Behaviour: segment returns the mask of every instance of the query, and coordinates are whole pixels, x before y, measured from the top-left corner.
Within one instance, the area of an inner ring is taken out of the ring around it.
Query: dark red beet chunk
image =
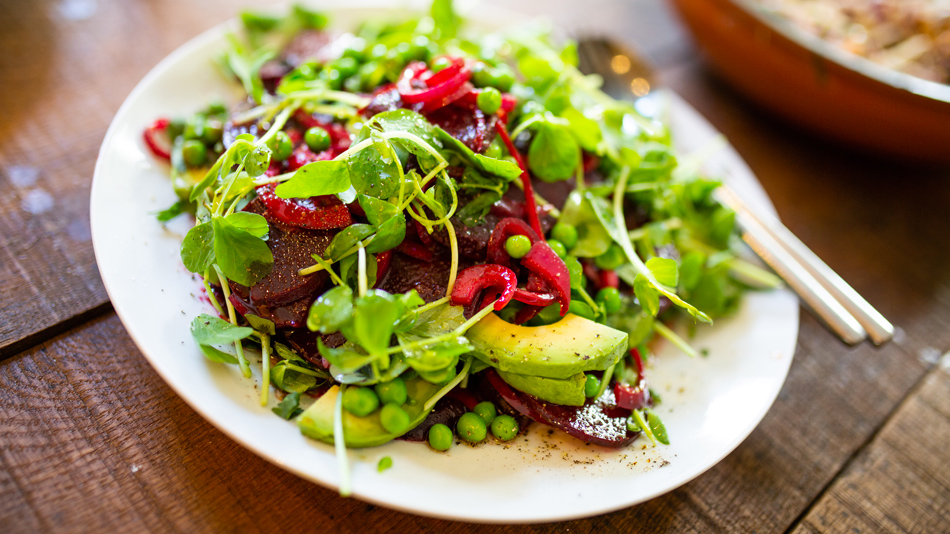
[[[324,32],[316,30],[305,30],[296,34],[283,50],[281,54],[281,59],[288,65],[295,67],[307,60],[316,58],[321,60],[328,59],[320,55],[326,45],[331,41],[331,36]]]
[[[250,313],[274,322],[277,328],[298,328],[304,326],[312,299],[309,296],[282,306],[272,307],[264,305],[256,306],[250,302],[246,294],[242,296],[237,292],[232,292],[230,299],[236,311],[242,315]]]
[[[451,262],[447,257],[439,257],[431,262],[422,261],[405,255],[401,253],[397,253],[392,256],[389,272],[378,288],[394,294],[406,292],[415,289],[423,300],[430,302],[437,300],[445,296]],[[460,262],[459,269],[465,268],[469,263]]]
[[[267,243],[274,257],[274,266],[271,272],[253,287],[248,288],[232,283],[231,290],[255,306],[282,306],[312,295],[326,285],[329,279],[327,274],[321,271],[305,276],[300,276],[297,271],[314,263],[311,254],[323,254],[330,243],[335,232],[327,231],[298,229],[268,218],[270,223],[270,229]],[[244,210],[268,216],[260,199],[254,199]]]
[[[438,126],[476,152],[481,153],[485,151],[491,143],[495,135],[494,124],[497,119],[493,116],[486,119],[485,115],[477,108],[473,109],[459,104],[453,104],[427,115],[428,120]]]
[[[346,340],[342,334],[338,333],[323,335],[317,332],[312,332],[304,327],[299,329],[283,330],[281,333],[289,346],[302,357],[313,364],[324,369],[328,369],[331,365],[320,354],[318,348],[317,340],[320,338],[327,347],[334,348],[341,346]]]
[[[488,382],[511,407],[520,413],[536,421],[553,426],[582,441],[610,448],[618,448],[626,446],[633,442],[640,434],[627,430],[625,411],[616,407],[613,392],[609,389],[597,401],[588,401],[584,406],[566,406],[547,403],[537,398],[511,388],[492,368],[484,372]]]
[[[365,117],[369,118],[379,113],[395,110],[402,107],[402,102],[401,97],[395,84],[378,87],[374,92],[369,103],[361,112]]]

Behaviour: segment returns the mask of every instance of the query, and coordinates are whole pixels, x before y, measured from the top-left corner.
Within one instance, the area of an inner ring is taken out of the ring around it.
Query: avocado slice
[[[498,374],[504,381],[515,389],[551,403],[560,405],[579,406],[583,405],[586,400],[585,392],[586,376],[583,372],[573,375],[567,379],[559,379],[526,375],[498,370]]]
[[[330,444],[334,444],[333,427],[336,400],[339,393],[339,386],[333,386],[312,405],[299,416],[298,425],[304,435]],[[381,425],[378,410],[366,417],[359,417],[343,409],[343,428],[344,440],[347,447],[356,448],[379,446],[392,440],[401,435],[387,432]],[[402,407],[410,417],[411,422],[406,432],[417,426],[424,420],[431,410],[423,410],[424,404],[443,386],[430,383],[420,378],[416,378],[405,381],[409,400]]]
[[[583,371],[602,370],[615,363],[627,350],[628,337],[625,333],[568,312],[560,321],[549,325],[533,327],[515,325],[504,321],[495,314],[490,314],[470,328],[464,336],[475,346],[475,356],[501,371],[548,378],[567,379]]]

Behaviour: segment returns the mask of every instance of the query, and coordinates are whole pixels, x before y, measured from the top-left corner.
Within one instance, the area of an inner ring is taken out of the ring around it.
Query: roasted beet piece
[[[427,115],[429,121],[438,126],[476,152],[481,153],[485,151],[491,143],[495,135],[494,124],[497,119],[493,116],[487,118],[480,110],[457,104],[453,104]]]
[[[406,292],[415,289],[423,300],[430,302],[437,300],[445,296],[451,262],[446,256],[438,257],[431,262],[422,261],[405,255],[401,253],[397,253],[392,256],[389,272],[383,281],[378,287],[393,294]],[[460,261],[459,270],[467,267],[470,263]]]
[[[272,271],[250,289],[232,282],[231,287],[234,292],[254,306],[282,306],[312,295],[326,285],[330,277],[322,270],[308,276],[300,276],[297,271],[314,263],[311,254],[323,254],[330,243],[335,232],[314,230],[299,229],[268,218],[270,228],[267,243],[274,257],[274,263]],[[244,210],[268,216],[263,204],[259,199],[255,199],[246,206]]]
[[[341,334],[337,333],[322,335],[317,332],[313,332],[304,327],[297,329],[289,329],[279,332],[290,347],[302,357],[317,366],[326,369],[330,368],[330,364],[320,355],[317,342],[321,339],[327,347],[334,348],[341,346],[347,339]]]
[[[313,299],[309,296],[281,306],[271,307],[263,305],[257,306],[251,303],[246,294],[242,296],[237,292],[231,292],[230,300],[236,311],[242,315],[250,313],[274,322],[276,328],[298,328],[304,326],[310,305]]]
[[[512,408],[533,420],[553,426],[582,441],[610,448],[619,448],[631,444],[640,434],[627,430],[626,417],[630,412],[616,407],[613,392],[609,389],[596,401],[589,401],[582,406],[566,406],[547,403],[535,397],[516,390],[503,381],[494,369],[488,369],[483,373],[488,382],[505,402]]]

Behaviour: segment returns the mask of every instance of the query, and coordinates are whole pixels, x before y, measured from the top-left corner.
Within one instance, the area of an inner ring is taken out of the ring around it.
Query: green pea
[[[492,72],[492,67],[482,62],[476,62],[471,69],[472,75],[471,80],[474,85],[479,88],[489,87],[492,86],[494,80],[494,76]]]
[[[412,48],[410,44],[406,42],[402,42],[391,48],[387,57],[391,57],[392,59],[397,60],[401,63],[405,63],[412,59]]]
[[[397,377],[388,382],[382,382],[375,385],[375,390],[381,402],[385,404],[393,404],[400,406],[406,403],[408,397],[406,385],[402,379]]]
[[[499,91],[506,92],[510,91],[515,81],[514,74],[509,66],[505,63],[501,63],[495,67],[493,75],[494,74],[493,84]]]
[[[552,239],[547,241],[548,244],[552,249],[560,258],[564,259],[567,255],[567,250],[564,244],[557,240]]]
[[[495,406],[490,401],[485,401],[480,403],[479,403],[473,408],[473,412],[481,417],[487,425],[490,424],[497,414]]]
[[[281,131],[267,141],[267,147],[271,150],[273,159],[279,161],[286,160],[291,154],[293,150],[293,145],[288,135],[285,132]]]
[[[361,417],[367,416],[375,411],[379,405],[379,400],[376,394],[372,389],[365,387],[349,387],[344,391],[342,400],[343,408],[355,415]]]
[[[329,88],[333,90],[341,90],[344,78],[339,70],[335,68],[329,68],[322,71],[321,76],[326,82]]]
[[[570,274],[571,286],[573,288],[579,288],[583,286],[584,280],[583,267],[577,259],[576,257],[568,255],[564,260]]]
[[[349,92],[356,93],[361,91],[363,86],[363,82],[361,78],[357,76],[353,76],[346,79],[343,83],[343,89]]]
[[[500,415],[495,418],[491,424],[491,430],[493,435],[498,439],[502,441],[509,441],[515,438],[518,434],[519,430],[519,426],[516,420],[512,417],[508,415]]]
[[[460,417],[457,423],[456,428],[458,435],[467,442],[476,443],[483,441],[487,436],[487,427],[485,421],[478,415],[472,412],[467,412]]]
[[[601,384],[600,379],[595,375],[591,374],[587,374],[584,388],[585,396],[588,398],[593,398],[599,391]]]
[[[402,434],[409,428],[411,421],[409,415],[398,405],[391,403],[386,403],[380,411],[380,423],[386,431],[395,434]]]
[[[604,254],[595,258],[595,264],[598,268],[608,270],[613,270],[624,264],[626,260],[624,253],[621,247],[615,243],[613,243]]]
[[[196,115],[186,122],[183,130],[183,134],[186,140],[194,139],[197,140],[203,139],[205,127],[205,118],[200,115]]]
[[[452,62],[449,58],[445,57],[439,57],[433,61],[430,70],[435,73],[439,72],[450,66]]]
[[[488,87],[479,92],[476,102],[481,111],[486,114],[494,114],[500,109],[502,101],[500,92],[496,89],[492,87]]]
[[[428,37],[421,35],[416,35],[410,42],[412,60],[425,60],[428,56],[430,44],[432,44]]]
[[[357,73],[359,65],[355,59],[348,57],[341,57],[332,63],[332,67],[338,70],[342,78],[347,78]]]
[[[304,140],[308,147],[315,152],[320,152],[326,150],[330,147],[331,141],[329,134],[323,127],[310,127],[305,133]]]
[[[578,233],[576,228],[572,225],[562,222],[558,222],[552,229],[551,234],[553,238],[563,243],[567,249],[571,249],[577,244],[578,238]]]
[[[502,156],[502,148],[500,144],[496,142],[492,142],[485,151],[484,154],[487,157],[498,159]]]
[[[176,119],[171,119],[167,128],[167,132],[170,139],[174,140],[179,136],[183,134],[186,124],[184,120],[180,118],[174,118]]]
[[[255,177],[264,174],[270,164],[271,154],[270,150],[265,146],[261,146],[256,148],[247,155],[244,160],[245,170],[250,176]]]
[[[505,247],[507,252],[512,258],[519,259],[525,256],[529,252],[532,245],[530,240],[527,236],[519,235],[515,235],[508,238],[505,243]]]
[[[445,451],[452,447],[454,437],[450,428],[444,424],[438,423],[429,428],[428,435],[428,442],[431,447],[438,451]]]
[[[206,144],[211,145],[221,140],[223,135],[223,124],[218,119],[212,119],[207,121],[206,121],[204,130],[202,133],[202,139]]]
[[[367,44],[365,39],[359,37],[352,40],[348,48],[343,51],[342,56],[345,57],[351,58],[358,61],[362,61],[366,54]]]
[[[603,304],[605,309],[609,313],[615,313],[619,311],[622,305],[620,293],[617,288],[609,287],[603,287],[596,295],[595,300],[599,303]]]
[[[188,140],[183,143],[182,148],[182,156],[187,166],[196,167],[203,165],[207,159],[207,148],[201,141],[195,140]]]
[[[589,305],[582,301],[572,300],[570,303],[568,312],[590,320],[595,320],[595,315],[592,309]]]
[[[369,57],[372,59],[377,60],[385,58],[389,51],[388,47],[384,44],[378,43],[371,48],[369,52]]]

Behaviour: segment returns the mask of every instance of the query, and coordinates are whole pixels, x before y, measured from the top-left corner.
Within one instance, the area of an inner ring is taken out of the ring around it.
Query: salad
[[[553,426],[584,442],[619,449],[640,438],[668,445],[667,431],[652,408],[661,400],[648,384],[652,343],[661,337],[692,356],[697,351],[666,325],[682,316],[695,325],[731,312],[746,287],[775,285],[775,277],[740,259],[732,212],[711,198],[718,182],[700,175],[695,160],[679,160],[663,122],[601,92],[597,77],[580,74],[574,44],[554,45],[544,29],[526,28],[502,35],[466,33],[449,0],[435,0],[428,15],[408,20],[367,21],[353,33],[333,32],[324,15],[296,5],[287,16],[242,14],[243,36],[233,36],[220,67],[246,90],[246,99],[229,108],[215,103],[185,119],[158,118],[143,134],[155,157],[167,160],[178,202],[157,215],[162,222],[187,213],[196,220],[181,244],[181,263],[201,277],[213,312],[195,317],[190,331],[207,359],[236,366],[250,379],[252,358],[262,371],[261,404],[297,424],[306,436],[333,444],[346,474],[346,448],[377,447],[395,439],[427,442],[437,452],[463,442],[510,441],[533,422]]]

